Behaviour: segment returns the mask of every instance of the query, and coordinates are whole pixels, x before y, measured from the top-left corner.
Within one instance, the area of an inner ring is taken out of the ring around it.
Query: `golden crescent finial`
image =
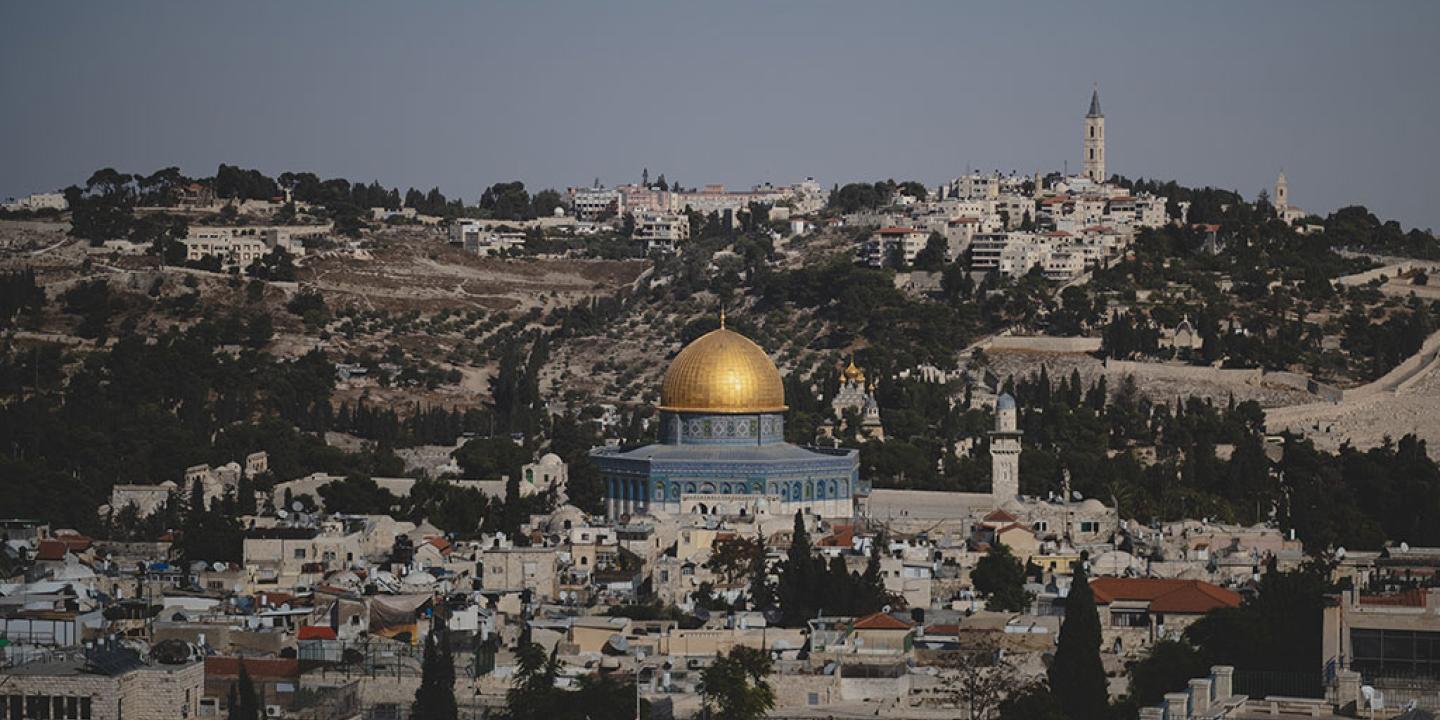
[[[725,329],[726,315],[725,310],[723,306],[719,310],[719,326],[721,329]]]

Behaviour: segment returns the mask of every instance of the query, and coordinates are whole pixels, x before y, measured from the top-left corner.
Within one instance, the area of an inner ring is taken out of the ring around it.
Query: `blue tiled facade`
[[[607,512],[613,517],[666,513],[747,514],[764,505],[769,511],[790,513],[801,508],[831,517],[852,515],[854,495],[860,490],[856,450],[804,448],[784,442],[784,419],[782,414],[710,414],[661,412],[660,443],[632,449],[598,448],[592,454],[605,484]]]

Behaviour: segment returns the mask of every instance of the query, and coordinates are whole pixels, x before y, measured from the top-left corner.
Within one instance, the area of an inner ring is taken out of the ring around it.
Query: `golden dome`
[[[853,355],[849,364],[843,372],[845,380],[864,384],[865,378],[863,371],[854,364]]]
[[[783,382],[776,367],[762,348],[749,339],[722,326],[687,345],[673,360],[663,379],[660,410],[674,412],[729,413],[776,413],[785,411]]]

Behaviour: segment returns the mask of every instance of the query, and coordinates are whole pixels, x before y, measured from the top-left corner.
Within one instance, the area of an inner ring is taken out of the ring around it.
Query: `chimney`
[[[1140,708],[1138,714],[1139,720],[1164,720],[1164,708],[1159,705]]]
[[[1188,681],[1191,706],[1193,714],[1197,716],[1204,716],[1208,714],[1211,702],[1212,679],[1207,678],[1199,678]]]

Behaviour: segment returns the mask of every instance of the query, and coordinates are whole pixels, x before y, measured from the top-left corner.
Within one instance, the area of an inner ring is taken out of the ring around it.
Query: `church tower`
[[[1098,97],[1098,87],[1093,91],[1089,111],[1085,118],[1085,132],[1083,166],[1083,175],[1094,182],[1103,183],[1107,179],[1105,163],[1105,140],[1104,135],[1105,121]]]
[[[1009,394],[1001,394],[997,400],[996,407],[995,430],[990,433],[990,448],[992,467],[992,499],[996,507],[1019,496],[1019,458],[1021,450],[1021,433],[1018,429],[1016,402]]]
[[[1289,206],[1288,189],[1288,183],[1285,174],[1281,171],[1276,181],[1273,202],[1277,214],[1283,217]]]

